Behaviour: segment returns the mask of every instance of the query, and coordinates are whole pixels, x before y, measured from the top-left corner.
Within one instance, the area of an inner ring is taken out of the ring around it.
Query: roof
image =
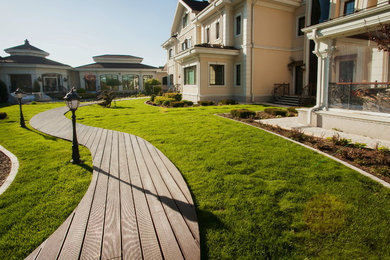
[[[129,58],[142,59],[142,58],[130,55],[126,55],[110,54],[106,54],[104,55],[94,56],[94,58]]]
[[[64,64],[42,57],[33,56],[19,55],[11,55],[11,56],[0,58],[0,64],[37,64],[41,65],[58,66],[64,66],[69,67],[69,65]]]
[[[77,69],[158,69],[155,67],[138,63],[92,63],[94,64],[90,64],[82,66],[77,67]]]
[[[44,52],[44,51],[29,44],[29,41],[26,39],[24,44],[9,48],[6,50],[30,50]]]
[[[193,10],[196,11],[201,11],[209,5],[209,2],[207,1],[203,1],[187,0],[181,0],[185,3]]]

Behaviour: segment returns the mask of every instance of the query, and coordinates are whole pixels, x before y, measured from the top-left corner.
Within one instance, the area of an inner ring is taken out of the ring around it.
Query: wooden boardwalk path
[[[85,195],[77,207],[62,225],[30,255],[25,259],[64,259],[68,260],[79,259],[200,259],[200,245],[199,232],[196,214],[191,195],[181,174],[171,161],[156,148],[143,139],[130,134],[77,124],[78,142],[87,147],[91,152],[93,160],[93,175],[91,183]],[[30,119],[30,125],[40,131],[50,135],[68,140],[72,140],[72,132],[71,121],[63,115],[68,109],[64,107],[43,112]],[[71,144],[68,149],[71,153]]]

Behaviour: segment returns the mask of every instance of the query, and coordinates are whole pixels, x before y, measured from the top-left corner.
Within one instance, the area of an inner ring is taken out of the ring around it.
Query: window
[[[239,36],[241,33],[241,15],[237,15],[235,19],[235,36]]]
[[[235,69],[235,85],[237,86],[241,86],[241,64],[236,64]]]
[[[210,43],[210,28],[206,28],[206,43]]]
[[[188,24],[188,14],[185,14],[182,19],[182,25],[184,29]]]
[[[218,65],[212,64],[214,65],[210,65],[210,74],[209,81],[210,85],[224,85],[224,65]]]
[[[183,41],[182,46],[182,51],[186,50],[187,48],[188,50],[188,40],[187,39]]]
[[[105,75],[101,75],[100,78],[100,83],[101,89],[104,89],[108,87],[107,82],[107,81],[114,80],[118,80],[118,75],[112,74],[107,74]],[[112,86],[112,90],[118,90],[118,86]],[[118,84],[119,86],[119,81]]]
[[[346,1],[344,4],[344,15],[354,14],[352,13],[354,13],[354,9],[355,1],[353,0],[349,0],[351,1]]]
[[[134,75],[130,74],[131,75],[123,75],[122,78],[122,82],[123,90],[133,90],[138,89],[139,76],[138,75]]]
[[[219,39],[220,37],[220,24],[218,21],[215,25],[216,37],[216,39]]]
[[[297,31],[297,36],[302,36],[305,34],[300,30],[303,29],[305,26],[305,17],[303,16],[304,17],[300,17],[298,18]]]
[[[196,66],[190,66],[192,67],[188,67],[184,68],[184,85],[195,85],[196,83]]]
[[[192,43],[191,39],[188,39],[187,42],[187,48],[191,48],[192,47]]]
[[[355,63],[353,60],[347,60],[343,61],[340,61],[339,66],[339,82],[353,82],[354,77]]]
[[[173,55],[173,49],[172,48],[170,49],[169,50],[168,54],[169,58],[170,59],[171,59]]]

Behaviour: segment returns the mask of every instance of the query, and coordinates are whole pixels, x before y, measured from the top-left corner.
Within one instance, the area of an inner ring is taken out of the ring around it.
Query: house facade
[[[388,0],[358,0],[352,1],[334,0],[329,2],[329,11],[327,19],[323,22],[303,29],[309,39],[313,41],[315,45],[314,52],[318,58],[317,102],[315,107],[308,109],[299,109],[299,122],[304,125],[317,126],[329,129],[336,129],[351,133],[390,140],[390,45],[390,4]]]
[[[248,0],[214,0],[201,2],[193,0],[179,0],[177,6],[171,30],[171,37],[162,46],[167,52],[167,62],[168,84],[175,86],[182,92],[184,98],[192,101],[207,100],[218,100],[230,98],[243,102],[259,102],[272,100],[275,84],[286,83],[289,87],[289,93],[300,95],[306,91],[305,86],[310,85],[310,81],[315,81],[308,72],[310,64],[310,42],[306,40],[301,29],[311,24],[311,4],[306,4],[300,0],[267,1],[261,0],[256,1]]]
[[[95,63],[74,68],[79,72],[80,82],[80,88],[84,89],[91,92],[97,92],[101,90],[109,79],[115,79],[120,81],[122,85],[116,86],[114,90],[124,92],[136,92],[144,90],[144,82],[155,77],[160,80],[165,76],[162,68],[153,67],[141,63],[143,58],[127,55],[102,55],[93,57]]]
[[[0,58],[0,79],[7,85],[9,94],[10,93],[14,92],[18,87],[27,93],[53,93],[66,91],[74,79],[72,72],[73,69],[69,66],[46,58],[50,54],[42,50],[31,45],[27,39],[24,44],[6,49],[5,50],[10,56]],[[42,94],[40,98],[44,98]]]

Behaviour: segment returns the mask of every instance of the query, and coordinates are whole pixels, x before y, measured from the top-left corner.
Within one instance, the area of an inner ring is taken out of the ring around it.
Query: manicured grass
[[[20,128],[19,123],[19,106],[2,106],[0,112],[8,113],[8,118],[0,121],[0,144],[17,156],[20,166],[16,179],[4,194],[0,196],[0,259],[22,259],[27,256],[49,236],[57,229],[77,205],[85,193],[91,179],[91,157],[88,149],[80,147],[80,154],[85,163],[81,166],[73,165],[69,162],[71,158],[71,143],[66,141],[50,137],[34,130],[28,124],[28,129]],[[27,121],[34,115],[48,109],[65,105],[61,104],[33,105],[23,105],[24,114]]]
[[[234,108],[247,108],[251,110],[263,110],[262,106],[241,105],[217,107],[176,108],[172,109],[153,107],[142,104],[144,100],[117,102],[117,108],[106,109],[96,105],[80,108],[77,114],[79,121],[86,124],[125,132],[137,135],[151,142],[170,158],[182,172],[194,196],[200,225],[203,258],[218,259],[222,258],[237,259],[291,259],[318,258],[325,259],[334,258],[349,259],[390,258],[390,191],[356,172],[312,151],[258,129],[223,118],[217,117],[215,113],[228,112]]]

